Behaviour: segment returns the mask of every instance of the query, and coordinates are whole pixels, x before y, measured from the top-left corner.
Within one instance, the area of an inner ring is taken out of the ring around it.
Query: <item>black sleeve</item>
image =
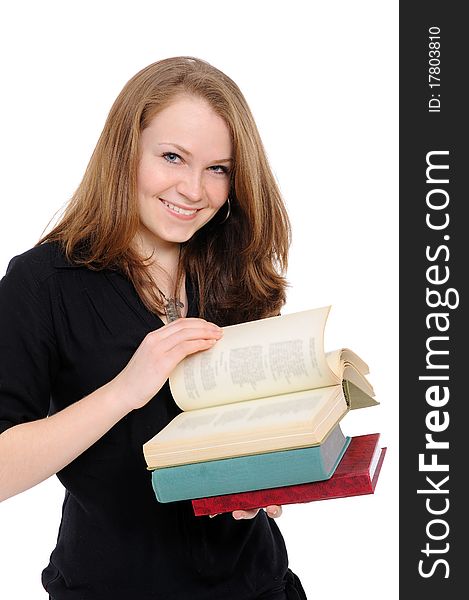
[[[0,282],[0,433],[13,425],[45,417],[49,411],[51,382],[58,364],[53,331],[47,280],[39,283],[38,275],[41,265],[31,257],[30,253],[26,253],[11,260],[6,273]]]

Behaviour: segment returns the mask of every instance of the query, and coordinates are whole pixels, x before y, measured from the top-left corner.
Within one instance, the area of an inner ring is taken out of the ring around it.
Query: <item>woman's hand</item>
[[[15,425],[0,435],[0,501],[32,487],[62,469],[88,448],[129,412],[146,404],[161,388],[176,365],[187,355],[212,347],[222,335],[222,329],[202,319],[184,317],[148,334],[141,343],[125,368],[112,380],[82,399],[72,403],[64,409],[46,418]],[[29,457],[25,464],[24,457],[26,452]]]
[[[222,336],[223,332],[220,327],[203,319],[195,318],[181,318],[147,334],[125,368],[108,384],[115,389],[117,397],[122,399],[129,411],[143,407],[161,388],[179,362],[187,356],[194,353],[211,348]]]
[[[246,510],[237,510],[232,512],[232,516],[237,520],[246,519],[251,519],[255,517],[261,509],[259,507],[258,509]],[[263,509],[269,517],[273,518],[277,518],[281,516],[282,512],[282,506],[278,505],[270,505]]]

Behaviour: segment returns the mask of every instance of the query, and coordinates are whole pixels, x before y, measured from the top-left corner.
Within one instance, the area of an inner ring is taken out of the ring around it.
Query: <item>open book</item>
[[[373,388],[366,378],[369,366],[354,353],[347,348],[326,353],[323,346],[325,326],[330,306],[224,327],[224,337],[212,348],[187,357],[176,367],[169,379],[170,388],[175,401],[183,412],[142,446],[148,469],[318,445],[350,409],[376,405]]]

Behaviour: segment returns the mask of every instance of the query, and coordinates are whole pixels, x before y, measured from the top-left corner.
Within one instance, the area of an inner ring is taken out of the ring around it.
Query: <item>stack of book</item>
[[[156,498],[161,502],[192,500],[195,515],[212,514],[239,509],[256,508],[273,504],[286,504],[369,493],[373,493],[386,449],[379,447],[379,434],[351,437],[343,435],[340,422],[349,410],[376,405],[373,388],[367,379],[368,365],[348,348],[326,353],[323,346],[324,332],[329,306],[225,327],[223,337],[212,349],[192,355],[183,360],[171,375],[169,382],[173,398],[183,412],[142,446],[148,469],[152,470],[152,482]]]

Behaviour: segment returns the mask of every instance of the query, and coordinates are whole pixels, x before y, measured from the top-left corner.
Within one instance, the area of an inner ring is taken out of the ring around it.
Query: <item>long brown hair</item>
[[[181,256],[178,280],[185,271],[197,287],[199,315],[222,325],[232,324],[278,314],[285,301],[287,283],[285,278],[291,237],[290,222],[279,190],[270,168],[260,136],[247,102],[236,84],[225,74],[205,61],[192,57],[173,57],[153,63],[140,71],[128,81],[114,102],[82,180],[59,222],[37,244],[59,240],[69,261],[97,270],[107,268],[121,270],[131,281],[142,300],[150,310],[162,314],[162,301],[155,289],[144,257],[137,254],[133,244],[139,225],[136,185],[140,134],[157,114],[181,94],[203,98],[226,123],[231,133],[234,152],[230,191],[230,215],[223,221],[227,211],[223,208],[189,240],[181,245]]]

